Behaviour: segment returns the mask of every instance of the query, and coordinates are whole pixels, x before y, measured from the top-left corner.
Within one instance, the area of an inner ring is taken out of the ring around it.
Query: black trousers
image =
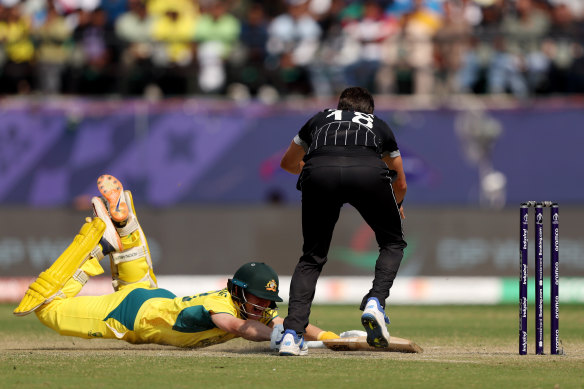
[[[303,333],[309,321],[310,309],[314,297],[317,280],[326,262],[334,228],[339,216],[341,207],[346,203],[355,207],[374,232],[379,246],[379,256],[376,262],[373,286],[363,299],[360,309],[363,310],[369,297],[377,297],[383,308],[400,265],[406,245],[403,236],[402,223],[391,184],[392,174],[383,161],[376,156],[335,156],[316,156],[307,161],[299,178],[298,186],[302,193],[302,206],[303,252],[293,274],[290,289],[289,311],[284,323],[284,328],[294,330],[298,333]]]

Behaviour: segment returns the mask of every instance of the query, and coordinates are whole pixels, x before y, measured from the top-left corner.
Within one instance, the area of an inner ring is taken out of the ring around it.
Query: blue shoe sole
[[[361,318],[361,322],[367,333],[367,342],[370,346],[378,348],[385,348],[389,346],[388,341],[383,337],[383,333],[381,328],[378,324],[374,316],[370,314],[363,314]]]

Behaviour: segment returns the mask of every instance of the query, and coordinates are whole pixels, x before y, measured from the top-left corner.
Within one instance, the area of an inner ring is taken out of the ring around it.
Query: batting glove
[[[338,339],[339,337],[340,336],[335,333],[330,331],[322,331],[317,335],[317,339],[318,341],[334,339]]]
[[[274,325],[273,330],[271,334],[270,347],[271,350],[279,350],[279,347],[283,337],[284,331],[284,329],[283,324],[276,324],[278,325]]]

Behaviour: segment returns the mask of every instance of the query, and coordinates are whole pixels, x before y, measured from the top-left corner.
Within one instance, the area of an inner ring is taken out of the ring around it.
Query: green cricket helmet
[[[279,280],[277,273],[271,267],[264,263],[258,262],[251,262],[243,265],[237,270],[232,279],[228,279],[227,287],[243,318],[254,317],[260,318],[260,316],[247,311],[245,304],[249,303],[260,310],[265,309],[249,302],[245,294],[252,294],[257,297],[271,301],[270,308],[275,309],[277,308],[276,302],[284,301],[278,296]]]
[[[242,288],[245,292],[253,294],[257,297],[276,302],[282,302],[283,300],[278,296],[279,286],[279,279],[277,273],[267,264],[260,262],[251,262],[243,265],[237,270],[232,279],[228,279],[231,283]]]

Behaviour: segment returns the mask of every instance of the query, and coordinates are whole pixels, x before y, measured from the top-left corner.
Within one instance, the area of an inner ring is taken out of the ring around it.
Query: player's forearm
[[[313,341],[317,340],[318,336],[323,330],[313,325],[309,324],[306,328],[305,336],[306,340]]]
[[[403,167],[403,162],[401,156],[394,157],[388,156],[383,157],[383,161],[387,164],[388,169],[392,170],[396,172],[396,176],[391,185],[395,196],[396,202],[399,203],[403,202],[407,189],[407,185],[405,173]]]
[[[248,340],[253,341],[269,341],[271,336],[272,329],[260,322],[256,321],[249,320],[245,320],[243,324],[237,329],[236,333],[241,337]]]
[[[407,185],[405,181],[406,180],[396,180],[392,185],[395,197],[398,204],[402,203],[405,197],[407,190]]]
[[[291,165],[281,164],[281,167],[286,171],[293,174],[297,175],[301,172],[304,165],[304,162],[302,161],[298,163],[293,165]]]
[[[280,164],[281,168],[293,174],[298,174],[301,172],[304,165],[303,158],[305,154],[303,147],[299,145],[292,141],[290,145],[283,156]]]

